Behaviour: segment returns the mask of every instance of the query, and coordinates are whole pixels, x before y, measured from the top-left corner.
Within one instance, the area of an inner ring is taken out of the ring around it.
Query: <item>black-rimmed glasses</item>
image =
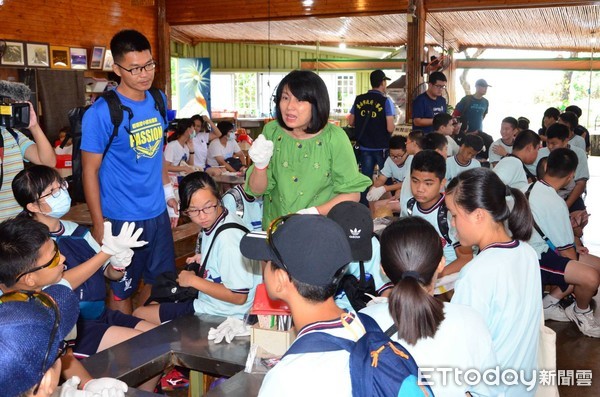
[[[40,375],[40,380],[36,385],[33,391],[33,395],[37,394],[41,381],[45,372],[45,368],[50,355],[50,351],[55,340],[60,322],[60,313],[54,299],[49,295],[43,292],[26,291],[22,290],[7,293],[1,296],[0,297],[0,304],[11,302],[28,302],[33,299],[44,306],[53,310],[55,314],[54,323],[52,330],[50,334],[49,340],[45,355],[42,363]],[[66,351],[66,344],[64,342],[59,347],[57,358],[64,354]]]
[[[273,236],[277,229],[293,216],[297,215],[299,214],[289,214],[277,218],[272,221],[267,229],[267,233],[266,240],[270,248],[272,249],[276,256],[280,265],[289,273],[288,268],[284,262],[282,257],[278,250],[273,241]]]
[[[198,216],[201,212],[206,215],[210,215],[214,214],[217,208],[220,204],[218,202],[217,204],[198,209],[196,208],[192,209],[188,209],[184,211],[182,211],[183,214],[189,217],[194,217]]]
[[[27,274],[35,272],[42,269],[47,268],[51,269],[59,265],[60,263],[60,252],[57,244],[55,240],[53,240],[55,251],[53,258],[50,261],[43,265],[35,267],[20,274],[16,277],[15,282],[18,282],[20,278],[26,275]]]
[[[69,185],[68,186],[68,181],[64,180],[60,182],[60,186],[51,190],[50,192],[44,195],[40,196],[38,200],[44,199],[45,198],[51,196],[56,199],[59,195],[61,190],[67,190]]]
[[[118,67],[132,74],[133,75],[138,75],[142,73],[142,71],[150,72],[155,70],[157,65],[155,61],[152,61],[147,64],[146,65],[129,69],[126,68],[117,63],[114,64],[118,66]]]

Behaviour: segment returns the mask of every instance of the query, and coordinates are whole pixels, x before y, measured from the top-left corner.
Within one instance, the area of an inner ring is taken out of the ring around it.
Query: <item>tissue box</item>
[[[259,328],[257,323],[251,327],[251,344],[260,346],[263,349],[277,356],[281,356],[284,354],[295,339],[296,333],[293,328],[287,331],[280,331],[272,329]]]

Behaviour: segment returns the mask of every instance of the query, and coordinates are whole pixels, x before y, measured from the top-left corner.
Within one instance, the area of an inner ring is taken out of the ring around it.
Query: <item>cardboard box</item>
[[[257,323],[251,329],[251,344],[260,346],[263,349],[277,356],[281,356],[285,353],[296,337],[296,333],[293,328],[287,331],[281,331],[270,329],[259,328]]]

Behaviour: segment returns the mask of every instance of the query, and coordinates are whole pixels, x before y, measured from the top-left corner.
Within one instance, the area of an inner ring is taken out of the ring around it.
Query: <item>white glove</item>
[[[127,384],[115,378],[104,377],[102,378],[92,379],[85,384],[83,388],[84,391],[88,391],[94,393],[94,397],[99,394],[102,397],[125,397],[125,393],[127,392],[128,388]]]
[[[173,187],[174,186],[170,183],[166,183],[168,184],[163,185],[163,190],[166,203],[167,202],[172,198],[174,199],[176,198],[175,195]]]
[[[248,152],[249,155],[255,165],[255,168],[262,169],[267,167],[271,158],[273,154],[274,145],[273,142],[268,140],[261,133],[253,143]]]
[[[78,390],[77,388],[80,383],[80,378],[76,376],[73,376],[62,384],[60,391],[59,397],[99,397],[99,396],[90,391]]]
[[[130,249],[126,249],[116,254],[110,258],[110,264],[117,270],[121,271],[130,265],[134,252]]]
[[[366,305],[367,307],[370,306],[378,304],[383,304],[381,303],[387,304],[388,302],[388,298],[386,297],[378,296],[374,296],[370,294],[366,293],[364,294],[368,296],[372,298],[371,299]]]
[[[145,241],[137,241],[144,229],[140,228],[135,231],[135,222],[127,222],[123,223],[120,233],[116,236],[112,236],[112,224],[107,221],[104,224],[104,233],[101,250],[111,256],[131,248],[144,246],[148,243]]]
[[[296,212],[298,214],[315,215],[319,215],[319,213],[316,207],[308,207],[310,208],[302,209]]]
[[[381,187],[372,187],[368,192],[366,197],[368,201],[377,201],[386,191],[384,186],[379,186]]]
[[[229,317],[216,328],[210,328],[208,335],[208,340],[214,340],[214,343],[220,343],[224,338],[228,344],[237,336],[250,336],[250,330],[246,326],[242,320],[233,317]]]

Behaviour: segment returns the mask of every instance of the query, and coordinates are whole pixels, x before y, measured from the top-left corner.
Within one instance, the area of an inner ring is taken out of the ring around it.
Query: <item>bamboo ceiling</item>
[[[599,39],[596,47],[600,46],[600,5],[585,5],[583,6],[486,10],[477,11],[437,12],[429,13],[427,19],[426,43],[459,49],[469,47],[560,50],[590,52],[593,35]],[[407,42],[406,14],[386,14],[388,15],[323,18],[312,17],[303,19],[252,22],[171,26],[171,38],[176,41],[194,44],[201,42],[239,42],[295,44],[307,44],[336,45],[343,39],[349,46],[399,47]]]

